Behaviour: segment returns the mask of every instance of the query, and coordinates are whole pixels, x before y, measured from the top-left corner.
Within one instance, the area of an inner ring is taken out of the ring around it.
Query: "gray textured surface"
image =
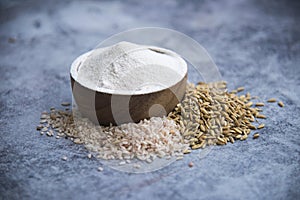
[[[189,199],[299,199],[300,195],[299,119],[300,113],[299,87],[300,83],[300,54],[299,3],[291,1],[256,1],[231,1],[230,3],[210,1],[185,2],[181,1],[154,1],[142,3],[135,1],[126,2],[68,1],[35,2],[1,1],[0,20],[0,115],[0,199]],[[206,48],[218,65],[224,79],[229,82],[230,88],[246,85],[247,91],[262,98],[275,97],[286,103],[285,109],[274,105],[268,106],[264,112],[270,117],[265,121],[266,126],[258,140],[250,140],[216,148],[202,160],[195,154],[153,173],[139,174],[124,173],[105,167],[102,173],[97,172],[97,167],[102,164],[95,159],[91,160],[86,159],[86,151],[82,146],[74,145],[68,140],[57,141],[53,138],[42,138],[35,130],[40,112],[71,99],[68,72],[70,64],[75,57],[92,48],[108,36],[130,28],[143,26],[158,26],[171,28],[185,33],[194,38]],[[193,161],[196,165],[192,168],[186,167],[189,161]],[[68,155],[69,161],[65,162],[60,159],[64,155]],[[9,43],[9,37],[16,37],[15,43]]]

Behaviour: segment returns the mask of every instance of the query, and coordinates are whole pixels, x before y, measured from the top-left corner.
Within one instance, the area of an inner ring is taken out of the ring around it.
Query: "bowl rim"
[[[73,80],[75,85],[75,83],[79,85],[83,88],[90,91],[93,92],[104,95],[110,95],[127,96],[141,96],[148,95],[156,93],[164,92],[165,90],[169,90],[169,89],[174,87],[178,84],[185,80],[186,83],[187,81],[187,74],[186,72],[185,76],[176,83],[169,87],[158,90],[152,92],[140,93],[126,94],[128,93],[112,93],[100,91],[95,90],[87,87],[83,85],[74,79],[70,73],[71,81]],[[74,90],[72,85],[72,94]]]

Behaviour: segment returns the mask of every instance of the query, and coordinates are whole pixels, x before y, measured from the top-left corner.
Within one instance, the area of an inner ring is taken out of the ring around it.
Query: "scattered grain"
[[[65,156],[64,157],[63,155],[62,160],[67,161],[68,158]]]
[[[127,163],[124,161],[122,161],[118,164],[121,165],[125,165]]]
[[[50,137],[52,136],[51,132],[47,131],[46,135]]]
[[[230,142],[233,143],[234,143],[235,139],[234,141],[233,137],[229,136]]]
[[[38,125],[36,128],[36,130],[40,131],[41,130],[45,127],[42,125]]]
[[[73,142],[76,144],[82,144],[83,143],[79,138],[75,138]]]
[[[260,136],[259,133],[256,133],[253,135],[253,139],[256,139]]]
[[[278,104],[280,107],[284,107],[284,103],[281,101],[279,101]]]
[[[183,156],[179,156],[181,157],[177,157],[176,160],[179,161],[177,160],[182,160],[183,158]]]
[[[253,104],[253,102],[247,102],[249,103],[245,104],[247,107],[251,107]]]
[[[141,165],[137,164],[134,164],[133,167],[137,169],[141,168]]]
[[[194,166],[193,162],[189,162],[188,166],[190,167],[190,168]]]
[[[253,130],[257,129],[256,128],[254,125],[250,124],[248,124],[248,128],[252,129]]]
[[[264,103],[260,102],[259,102],[255,104],[255,106],[260,107],[266,105]]]
[[[104,169],[102,167],[98,167],[97,171],[98,170],[100,172],[102,172]]]
[[[271,98],[267,100],[267,102],[272,103],[276,102],[277,100],[275,98]]]
[[[184,154],[188,154],[192,151],[188,149],[187,149],[183,151]]]
[[[239,87],[238,89],[237,87],[237,92],[240,92],[244,90],[244,87]]]
[[[40,130],[44,132],[48,131],[48,128],[47,127],[44,127]]]
[[[265,124],[260,124],[257,128],[257,129],[261,129],[265,127]]]
[[[262,114],[259,114],[256,116],[257,118],[266,119],[266,116]]]
[[[70,102],[62,102],[61,105],[64,106],[70,106]]]
[[[40,119],[47,119],[48,117],[48,115],[46,114],[42,114],[40,117]]]

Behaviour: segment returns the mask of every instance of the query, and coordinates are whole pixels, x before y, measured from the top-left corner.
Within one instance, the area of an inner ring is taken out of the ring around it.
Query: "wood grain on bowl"
[[[102,92],[92,90],[83,86],[79,83],[71,76],[71,83],[73,95],[79,110],[83,115],[93,121],[94,123],[104,125],[125,123],[128,122],[137,122],[143,119],[151,117],[149,114],[149,110],[153,105],[158,104],[164,108],[166,113],[168,113],[173,110],[176,105],[181,101],[184,95],[187,81],[187,73],[183,79],[174,85],[168,88],[158,91],[152,93],[131,95],[110,94]],[[157,113],[150,113],[153,115],[162,117],[163,112],[158,110]]]

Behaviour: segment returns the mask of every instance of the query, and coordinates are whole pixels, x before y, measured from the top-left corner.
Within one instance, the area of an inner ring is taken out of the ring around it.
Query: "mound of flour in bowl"
[[[187,66],[184,60],[177,54],[169,50],[157,47],[140,45],[127,42],[121,42],[112,46],[96,49],[85,54],[75,72],[77,81],[84,86],[91,89],[102,92],[126,94],[129,93],[135,94],[152,92],[167,88],[179,82],[185,75],[187,71]]]

